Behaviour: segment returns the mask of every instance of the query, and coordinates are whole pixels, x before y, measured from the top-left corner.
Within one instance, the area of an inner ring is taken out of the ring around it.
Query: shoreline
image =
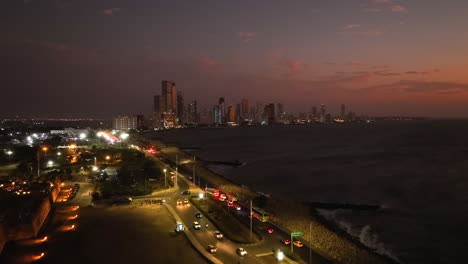
[[[292,232],[303,231],[304,234],[301,240],[311,247],[315,251],[325,258],[337,263],[354,263],[358,264],[371,263],[399,263],[389,257],[378,253],[373,249],[365,245],[359,240],[340,228],[337,224],[326,219],[318,213],[312,203],[307,203],[299,201],[293,201],[277,200],[273,198],[268,198],[265,208],[268,211],[274,213],[273,222],[282,227],[283,231]],[[225,192],[229,192],[234,194],[242,200],[249,200],[262,195],[249,187],[245,186],[208,169],[206,165],[210,162],[197,158],[195,170],[197,179],[199,177],[203,178],[206,183],[215,186]],[[149,137],[150,133],[145,135],[139,135],[139,140],[149,142],[155,146],[171,164],[175,164],[175,157],[178,156],[178,161],[188,160],[192,159],[194,155],[185,151],[174,144],[168,145],[160,138],[153,138]],[[192,172],[193,163],[186,163],[179,166],[180,170],[188,174]]]

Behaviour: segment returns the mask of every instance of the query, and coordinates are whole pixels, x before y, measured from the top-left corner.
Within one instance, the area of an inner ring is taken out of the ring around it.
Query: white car
[[[247,251],[243,248],[237,248],[236,252],[241,256],[245,256],[247,253]]]
[[[199,222],[195,221],[194,223],[193,221],[193,225],[194,229],[198,230],[201,229],[201,224],[200,226]]]
[[[214,234],[217,239],[222,239],[223,238],[223,234],[219,231],[214,231]]]

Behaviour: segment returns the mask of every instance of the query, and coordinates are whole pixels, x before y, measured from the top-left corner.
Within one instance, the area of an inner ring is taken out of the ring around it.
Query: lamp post
[[[43,147],[42,149],[44,152],[44,157],[48,156],[47,155],[48,147]]]
[[[13,153],[11,150],[9,150],[5,153],[8,155],[8,159],[10,162],[11,157]]]
[[[174,181],[174,187],[177,188],[177,187],[178,181],[177,183],[178,177],[178,156],[176,153],[176,171]]]
[[[167,188],[167,170],[165,167],[163,170],[165,178],[165,188]]]

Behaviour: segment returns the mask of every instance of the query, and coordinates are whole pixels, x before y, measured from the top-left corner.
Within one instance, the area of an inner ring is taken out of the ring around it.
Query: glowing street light
[[[106,160],[110,160],[110,156],[108,154],[105,158]]]
[[[61,152],[57,152],[57,156],[61,156],[63,154]]]
[[[47,164],[49,165],[47,166],[53,166],[54,164],[55,163],[51,160],[49,160]]]
[[[165,188],[167,188],[167,170],[165,167],[163,170],[165,178]]]
[[[284,253],[280,250],[278,250],[277,253],[276,257],[278,258],[276,259],[280,261],[284,259]]]
[[[46,156],[47,155],[48,147],[43,147],[42,149],[44,152],[44,156]]]
[[[122,133],[121,132],[120,137],[122,140],[126,140],[129,136],[130,135],[126,133]]]
[[[80,133],[79,138],[82,140],[86,139],[87,135],[84,133]]]

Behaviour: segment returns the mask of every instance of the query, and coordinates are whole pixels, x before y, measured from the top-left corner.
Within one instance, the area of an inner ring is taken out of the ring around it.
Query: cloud
[[[369,12],[374,13],[383,11],[382,9],[378,8],[363,8],[365,9],[361,9],[365,12]]]
[[[379,4],[389,3],[393,2],[393,0],[374,0],[371,2]]]
[[[347,66],[364,66],[365,64],[360,61],[352,60],[348,61],[344,64]]]
[[[349,25],[345,25],[345,26],[341,28],[345,30],[349,29],[358,28],[362,26],[359,24],[347,24]]]
[[[382,71],[374,71],[373,73],[374,75],[383,76],[398,76],[402,74],[393,72]]]
[[[408,12],[408,9],[406,7],[399,5],[394,5],[396,6],[391,6],[390,9],[393,13],[394,12],[404,13]]]
[[[255,36],[257,34],[254,32],[237,32],[237,35],[240,37],[246,37],[250,38]]]
[[[303,62],[302,60],[290,58],[287,58],[280,60],[279,65],[291,71],[298,71],[306,69],[309,65]]]
[[[417,74],[424,75],[429,73],[425,71],[420,72],[416,71],[409,71],[405,72],[405,74],[412,75],[419,75]]]
[[[107,9],[103,10],[103,14],[109,15],[113,15],[116,14],[116,13],[121,11],[121,9],[119,8],[114,7],[114,8]]]
[[[442,82],[409,80],[401,80],[396,82],[388,84],[383,85],[371,86],[360,90],[364,91],[389,90],[393,92],[421,93],[430,93],[443,94],[447,95],[464,93],[468,92],[468,84],[455,82]]]
[[[24,41],[27,43],[37,45],[46,48],[51,49],[55,51],[60,52],[68,51],[72,50],[72,47],[70,45],[63,43],[50,41],[40,40],[34,40],[28,39]]]
[[[219,64],[216,60],[206,55],[203,54],[201,55],[196,56],[195,60],[198,68],[204,71],[206,71],[208,72],[213,70],[217,68]]]
[[[356,32],[356,34],[364,36],[379,36],[384,34],[384,32],[380,30],[368,30],[366,31],[362,31]]]
[[[241,38],[243,43],[248,43],[252,41],[256,35],[256,33],[254,32],[250,32],[240,31],[242,32],[237,32],[236,35],[240,38]]]

